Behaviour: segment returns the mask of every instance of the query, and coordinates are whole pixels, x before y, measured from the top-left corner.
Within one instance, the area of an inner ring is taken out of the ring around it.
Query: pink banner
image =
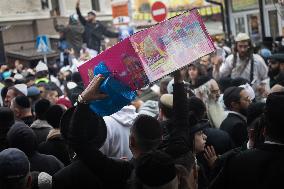
[[[103,52],[96,57],[82,65],[78,68],[85,85],[88,84],[93,74],[94,67],[101,62],[104,62],[108,68],[113,74],[113,76],[125,84],[129,86],[134,90],[138,89],[167,75],[174,71],[187,65],[201,57],[213,52],[215,48],[211,39],[196,8],[180,15],[163,22],[150,28],[137,33]]]
[[[84,84],[87,85],[90,81],[93,76],[93,71],[95,66],[99,64],[100,62],[104,62],[114,77],[130,87],[134,90],[141,88],[149,83],[147,76],[146,76],[142,66],[141,67],[141,62],[137,54],[134,50],[130,42],[129,37],[121,42],[115,45],[109,49],[103,52],[94,58],[80,66],[78,69],[82,77]]]

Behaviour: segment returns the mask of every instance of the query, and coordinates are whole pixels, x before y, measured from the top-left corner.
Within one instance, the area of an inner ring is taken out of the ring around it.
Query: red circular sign
[[[159,1],[157,2],[156,2],[152,5],[151,10],[152,16],[155,21],[160,22],[166,19],[167,15],[167,9],[164,3],[163,3]]]

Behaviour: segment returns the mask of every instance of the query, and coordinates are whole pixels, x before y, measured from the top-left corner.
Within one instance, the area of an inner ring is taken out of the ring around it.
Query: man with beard
[[[227,117],[222,123],[220,127],[220,129],[226,131],[230,136],[233,142],[235,147],[239,147],[243,145],[247,140],[248,135],[247,130],[247,109],[251,102],[251,100],[248,94],[244,88],[238,87],[229,87],[229,88],[225,90],[223,98],[225,106],[226,106],[229,111],[229,113]]]
[[[194,91],[196,95],[196,97],[200,98],[205,104],[207,112],[207,116],[210,121],[211,126],[215,128],[219,128],[224,119],[226,118],[227,114],[224,110],[223,106],[219,101],[220,94],[220,90],[217,82],[213,79],[212,79],[207,82],[196,89]]]
[[[281,82],[284,83],[284,53],[276,53],[271,56],[268,62],[269,69],[268,74],[268,75],[270,79],[270,88],[271,88],[276,84],[281,84]]]
[[[214,61],[213,72],[213,77],[217,80],[221,78],[230,76],[233,79],[237,77],[241,77],[248,80],[248,81],[256,86],[262,81],[267,78],[268,69],[262,57],[258,55],[253,53],[253,49],[250,38],[247,34],[243,33],[239,33],[235,39],[235,47],[234,54],[228,56],[224,62],[220,61]]]

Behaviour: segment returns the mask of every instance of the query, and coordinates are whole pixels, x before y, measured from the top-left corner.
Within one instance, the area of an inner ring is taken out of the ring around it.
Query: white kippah
[[[15,88],[19,91],[26,96],[27,96],[28,93],[27,86],[26,84],[18,84],[14,85],[14,87]]]

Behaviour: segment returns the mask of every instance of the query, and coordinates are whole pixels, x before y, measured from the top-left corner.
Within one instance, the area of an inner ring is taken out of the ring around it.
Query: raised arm
[[[180,71],[176,71],[174,74],[173,94],[173,104],[174,120],[176,124],[177,127],[189,127],[188,107],[188,103],[187,96],[184,85],[182,76],[181,75]]]
[[[104,25],[103,28],[104,26],[104,30],[103,34],[107,37],[114,38],[116,38],[120,35],[116,32],[115,32],[108,30]]]
[[[97,147],[87,142],[88,143],[81,142],[72,148],[76,148],[76,153],[85,164],[95,173],[99,173],[101,174],[96,174],[97,178],[104,179],[105,182],[114,183],[119,183],[126,182],[130,175],[132,169],[130,163],[126,161],[120,161],[109,158],[102,154]],[[89,107],[88,102],[95,100],[100,100],[105,98],[107,95],[100,93],[99,89],[100,83],[105,79],[100,76],[94,78],[90,83],[86,89],[80,94],[81,98],[80,102],[76,108],[75,112],[84,112],[85,118],[84,116],[80,117],[83,119],[87,119],[86,116],[91,114],[95,114]],[[71,130],[73,138],[79,138],[85,135],[89,127],[84,128],[85,124],[72,124],[72,128]]]
[[[80,0],[77,0],[76,5],[76,11],[79,19],[82,25],[86,25],[87,21],[82,15],[80,9]]]
[[[227,57],[225,61],[223,61],[222,57],[216,56],[212,58],[213,68],[213,77],[215,80],[219,80],[220,78],[229,76],[231,74],[233,67],[232,63],[233,59],[233,55]]]

